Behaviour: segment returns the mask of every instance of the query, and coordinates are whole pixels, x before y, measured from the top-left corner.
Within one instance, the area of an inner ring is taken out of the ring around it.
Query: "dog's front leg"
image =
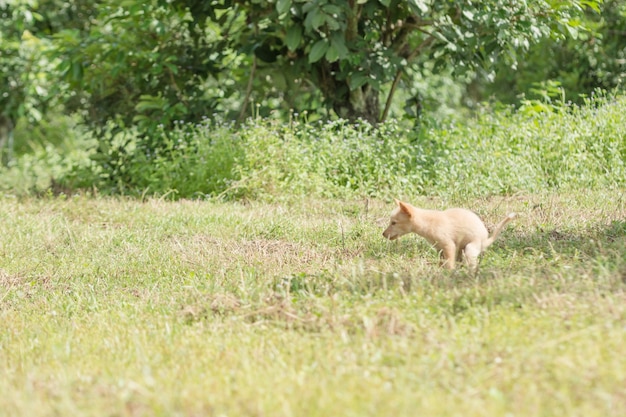
[[[451,270],[455,269],[455,260],[457,252],[456,247],[453,243],[450,243],[441,247],[440,252],[441,256],[442,266],[447,269]]]

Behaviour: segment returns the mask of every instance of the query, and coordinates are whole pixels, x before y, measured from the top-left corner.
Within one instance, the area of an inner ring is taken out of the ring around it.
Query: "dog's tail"
[[[517,213],[512,212],[508,214],[501,222],[497,224],[493,232],[489,238],[483,241],[483,250],[490,246],[496,239],[501,232],[508,223],[516,217],[517,217]]]

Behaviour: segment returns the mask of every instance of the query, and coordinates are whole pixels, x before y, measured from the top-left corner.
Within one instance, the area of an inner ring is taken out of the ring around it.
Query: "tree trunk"
[[[9,116],[7,116],[0,114],[0,161],[3,166],[7,166],[5,165],[12,160],[13,156],[14,147],[13,134],[14,124]]]
[[[341,96],[337,96],[333,97],[333,109],[339,116],[352,122],[362,119],[367,121],[373,125],[379,123],[380,111],[379,92],[368,85],[366,85]]]
[[[334,78],[334,74],[339,70],[337,63],[329,64],[325,63],[317,67],[317,77],[318,85],[323,95],[326,102],[334,111],[338,116],[351,122],[355,122],[361,119],[368,121],[370,124],[375,125],[379,122],[380,116],[380,110],[379,91],[367,84],[355,89],[351,91],[347,80],[338,80]]]

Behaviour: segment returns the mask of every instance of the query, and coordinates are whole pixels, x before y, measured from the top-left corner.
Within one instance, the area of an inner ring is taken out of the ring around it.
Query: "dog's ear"
[[[405,203],[401,201],[397,200],[396,201],[397,203],[400,208],[401,212],[402,212],[408,216],[411,217],[412,213],[410,207]]]

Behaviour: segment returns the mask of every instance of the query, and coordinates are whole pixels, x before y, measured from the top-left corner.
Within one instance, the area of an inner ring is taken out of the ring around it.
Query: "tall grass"
[[[287,123],[261,118],[248,121],[240,126],[206,121],[197,125],[180,124],[172,131],[162,132],[149,142],[161,144],[157,148],[149,147],[130,130],[112,133],[89,152],[67,153],[48,146],[31,155],[26,155],[2,170],[0,189],[12,192],[43,191],[51,182],[69,192],[81,188],[94,189],[101,193],[137,195],[168,195],[173,198],[214,197],[271,200],[308,196],[322,198],[384,197],[404,195],[478,196],[622,186],[626,180],[626,118],[626,97],[601,96],[588,101],[584,106],[527,104],[519,111],[484,109],[473,117],[444,122],[427,122],[417,131],[400,122],[391,121],[376,127],[366,124],[350,125],[343,121],[309,123],[305,116],[295,116]]]

